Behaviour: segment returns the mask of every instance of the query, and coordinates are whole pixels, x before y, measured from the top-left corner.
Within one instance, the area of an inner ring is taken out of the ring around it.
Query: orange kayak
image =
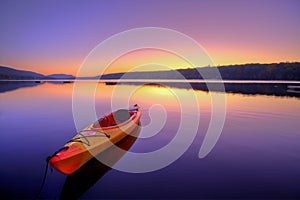
[[[141,114],[141,110],[136,104],[133,108],[127,109],[121,109],[111,113],[93,123],[80,132],[64,145],[64,147],[59,150],[52,155],[47,158],[47,160],[53,168],[64,174],[71,174],[74,172],[96,155],[104,151],[115,144],[120,141],[128,135],[138,126],[139,126]]]

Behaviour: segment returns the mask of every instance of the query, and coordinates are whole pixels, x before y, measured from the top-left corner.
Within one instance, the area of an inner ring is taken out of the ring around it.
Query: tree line
[[[222,78],[224,80],[300,80],[300,62],[295,62],[291,63],[288,62],[284,63],[262,64],[250,64],[230,65],[214,67],[203,67],[183,69],[164,71],[139,72],[119,73],[110,74],[102,75],[100,79],[121,79],[119,78],[128,79],[218,79]]]

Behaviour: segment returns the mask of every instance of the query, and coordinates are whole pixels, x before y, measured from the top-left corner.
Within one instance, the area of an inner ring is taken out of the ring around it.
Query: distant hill
[[[49,79],[75,79],[75,77],[71,75],[65,74],[53,74],[46,76],[45,75],[30,71],[20,70],[8,67],[0,66],[0,80],[27,80],[44,79],[42,80]]]
[[[284,63],[262,64],[250,64],[232,65],[213,67],[200,67],[196,69],[195,68],[164,71],[138,72],[119,73],[107,74],[101,76],[101,79],[121,79],[119,78],[128,79],[184,79],[203,79],[203,74],[206,79],[220,79],[219,73],[215,73],[217,68],[218,69],[223,80],[295,80],[300,81],[300,62],[294,62],[292,63]],[[99,78],[99,76],[95,78]]]
[[[71,75],[65,74],[50,74],[52,75],[48,75],[47,77],[53,79],[75,79],[75,77]]]
[[[1,66],[0,67],[0,79],[10,80],[14,80],[31,79],[42,79],[47,78],[42,74],[36,73],[31,71],[19,70],[7,67]]]

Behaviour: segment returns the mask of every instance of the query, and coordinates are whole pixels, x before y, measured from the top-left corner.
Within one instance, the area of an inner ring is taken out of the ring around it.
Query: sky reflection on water
[[[188,150],[176,161],[166,168],[153,172],[141,174],[133,174],[110,170],[83,194],[82,198],[235,198],[269,198],[276,197],[281,198],[300,197],[299,189],[300,173],[300,123],[300,109],[299,98],[261,95],[248,95],[227,93],[227,111],[225,124],[221,136],[216,145],[208,156],[203,159],[198,158],[199,150],[208,127],[211,115],[211,106],[209,93],[199,90],[194,90],[199,102],[200,124],[197,136]],[[34,87],[27,87],[0,93],[0,123],[2,142],[0,154],[4,160],[1,165],[0,176],[1,193],[3,197],[18,198],[33,198],[38,189],[42,178],[46,157],[58,149],[76,133],[72,113],[72,90],[73,84],[52,84],[47,83]],[[139,87],[131,97],[130,104],[138,103],[143,109],[141,122],[144,127],[152,123],[148,112],[154,104],[153,112],[162,113],[162,107],[166,112],[166,122],[158,133],[150,137],[137,139],[129,150],[133,152],[147,152],[159,149],[167,144],[176,134],[181,117],[180,104],[169,88],[152,85],[139,86],[135,85],[119,85],[124,92]],[[100,83],[98,87],[95,99],[97,113],[99,117],[111,111],[111,96],[116,86]],[[65,182],[66,176],[55,171],[48,176],[42,196],[48,198],[58,198]],[[182,88],[171,88],[183,95],[188,94],[189,90]],[[140,135],[147,136],[146,129],[142,129]],[[118,101],[124,100],[119,94]],[[125,156],[118,162],[123,162]],[[194,116],[189,116],[192,121]],[[191,105],[188,109],[194,109]]]

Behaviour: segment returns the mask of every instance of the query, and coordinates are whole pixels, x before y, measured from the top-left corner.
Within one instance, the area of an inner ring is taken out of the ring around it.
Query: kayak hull
[[[136,110],[133,111],[129,119],[121,123],[115,125],[104,127],[99,126],[95,126],[95,123],[90,125],[76,135],[68,142],[65,145],[61,150],[57,152],[48,159],[51,166],[61,173],[66,174],[71,174],[82,166],[95,156],[100,153],[104,151],[115,144],[123,139],[136,129],[140,122],[141,111],[139,107],[136,107]],[[109,116],[113,114],[112,112]]]

